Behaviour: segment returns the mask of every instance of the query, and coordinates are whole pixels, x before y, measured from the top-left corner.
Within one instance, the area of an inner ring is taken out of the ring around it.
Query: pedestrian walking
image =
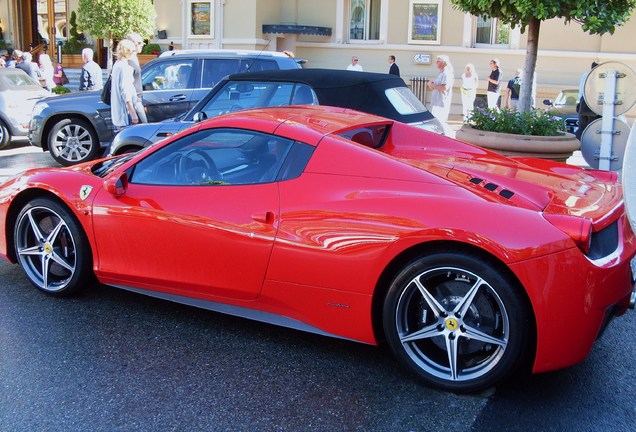
[[[463,120],[466,121],[469,119],[471,111],[473,110],[478,86],[478,75],[472,62],[465,65],[465,70],[462,76],[462,84],[461,91]]]
[[[111,97],[110,102],[112,124],[117,132],[127,126],[137,124],[139,120],[135,107],[137,97],[133,81],[133,69],[128,62],[135,48],[134,43],[128,39],[124,39],[117,44],[116,53],[117,59],[113,66],[111,74]]]
[[[138,33],[132,33],[127,36],[128,40],[132,41],[135,46],[135,50],[128,61],[133,70],[133,79],[135,90],[137,95],[137,99],[135,106],[140,123],[146,123],[148,122],[144,105],[143,104],[143,90],[141,76],[141,69],[138,57],[137,55],[141,52],[144,45],[143,38]]]
[[[91,48],[84,48],[82,51],[82,59],[84,63],[81,71],[79,91],[84,91],[101,90],[103,87],[103,79],[101,67],[93,60],[94,52]]]
[[[431,112],[445,127],[448,119],[452,97],[452,91],[454,80],[452,65],[448,56],[444,55],[439,55],[436,60],[436,64],[440,72],[434,82],[429,81],[428,86],[432,91],[431,98],[431,103],[432,107]]]
[[[398,66],[395,62],[396,59],[394,55],[389,55],[388,61],[390,65],[389,70],[389,74],[395,75],[399,77],[400,75],[400,71]]]

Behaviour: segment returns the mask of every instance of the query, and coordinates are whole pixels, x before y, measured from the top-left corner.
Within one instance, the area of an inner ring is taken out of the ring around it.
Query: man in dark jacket
[[[390,65],[389,72],[389,74],[400,76],[400,73],[399,68],[395,62],[395,57],[394,55],[390,55],[388,61]]]

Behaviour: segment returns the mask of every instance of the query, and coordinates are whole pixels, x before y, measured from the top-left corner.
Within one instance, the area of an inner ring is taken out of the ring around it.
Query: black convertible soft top
[[[274,81],[303,83],[312,87],[318,98],[319,104],[349,108],[397,120],[406,123],[412,123],[429,120],[434,117],[426,110],[420,113],[405,115],[400,114],[390,102],[385,93],[386,88],[407,87],[403,80],[399,77],[389,74],[326,69],[296,69],[294,70],[283,70],[240,73],[230,75],[225,78],[231,81]]]

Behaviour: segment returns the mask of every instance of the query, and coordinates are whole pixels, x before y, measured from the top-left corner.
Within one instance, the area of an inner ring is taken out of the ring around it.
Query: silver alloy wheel
[[[93,158],[97,144],[94,137],[83,122],[69,122],[53,130],[49,148],[55,159],[68,165],[84,162]]]
[[[65,289],[75,273],[77,259],[75,241],[65,221],[55,212],[49,208],[37,206],[31,208],[22,215],[17,225],[16,248],[20,263],[30,280],[42,290],[53,293]]]
[[[395,317],[399,340],[405,352],[418,367],[427,373],[440,379],[458,382],[476,379],[485,375],[498,365],[506,350],[510,331],[509,316],[503,301],[489,283],[473,273],[459,268],[449,267],[439,267],[421,273],[410,281],[397,302]]]

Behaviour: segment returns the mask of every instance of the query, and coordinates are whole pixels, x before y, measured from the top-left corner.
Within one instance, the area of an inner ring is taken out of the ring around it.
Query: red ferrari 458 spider
[[[489,387],[525,365],[540,373],[581,362],[609,320],[632,306],[634,288],[631,261],[636,253],[636,240],[625,215],[621,185],[615,173],[588,170],[544,160],[512,159],[391,120],[339,108],[303,106],[242,111],[203,122],[140,152],[68,168],[32,170],[8,181],[0,189],[0,255],[21,266],[33,285],[51,295],[68,295],[89,286],[94,278],[102,283],[182,303],[299,329],[371,344],[386,341],[398,359],[427,384],[454,392],[471,392]]]

